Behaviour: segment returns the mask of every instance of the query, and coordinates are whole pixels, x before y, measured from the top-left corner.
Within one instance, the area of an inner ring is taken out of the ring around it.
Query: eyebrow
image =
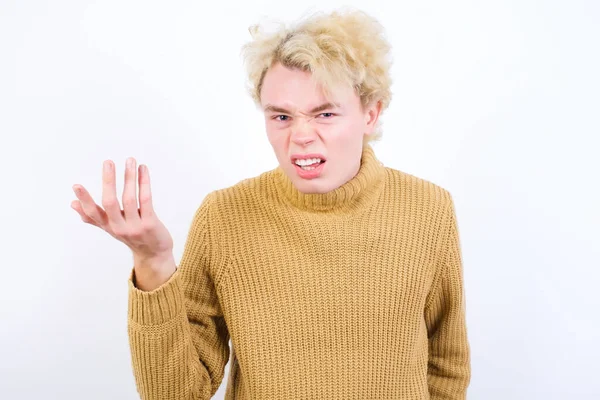
[[[323,110],[335,108],[339,107],[339,104],[330,102],[329,102],[322,104],[312,109],[309,113],[316,113]],[[264,109],[264,112],[278,112],[287,114],[291,114],[291,112],[281,107],[269,104],[267,104]]]

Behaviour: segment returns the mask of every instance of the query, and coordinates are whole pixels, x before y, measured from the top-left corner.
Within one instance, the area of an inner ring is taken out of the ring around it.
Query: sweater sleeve
[[[470,360],[470,348],[467,336],[465,313],[465,298],[463,282],[462,260],[459,235],[453,202],[451,198],[446,214],[444,232],[444,246],[432,288],[426,304],[424,316],[428,332],[429,343],[428,370],[428,384],[431,400],[464,400],[471,377]]]
[[[211,272],[219,263],[214,251],[208,224],[210,193],[196,211],[187,238],[180,264],[168,281],[152,291],[142,291],[135,286],[135,271],[131,272],[129,279],[128,330],[132,366],[137,390],[142,400],[195,399],[210,399],[218,389],[224,376],[224,370],[230,354],[229,334],[217,296],[215,282]]]

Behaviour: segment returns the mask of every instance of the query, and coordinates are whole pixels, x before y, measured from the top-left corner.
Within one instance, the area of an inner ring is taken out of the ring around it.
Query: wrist
[[[176,270],[176,265],[172,254],[159,257],[143,258],[134,257],[134,285],[138,288],[145,291],[150,291],[156,289],[168,280]]]
[[[160,271],[163,265],[175,260],[172,251],[171,252],[167,252],[150,256],[143,255],[133,254],[134,265],[138,268],[148,269],[155,271]]]

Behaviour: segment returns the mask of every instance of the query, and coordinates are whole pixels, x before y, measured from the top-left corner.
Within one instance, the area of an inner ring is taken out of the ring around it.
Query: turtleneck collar
[[[365,143],[362,150],[361,163],[357,174],[352,178],[334,190],[324,193],[304,193],[298,190],[280,166],[273,170],[274,183],[279,197],[286,203],[303,210],[319,212],[345,213],[353,210],[357,211],[367,206],[376,198],[383,186],[384,180],[385,167],[376,157],[371,145]]]

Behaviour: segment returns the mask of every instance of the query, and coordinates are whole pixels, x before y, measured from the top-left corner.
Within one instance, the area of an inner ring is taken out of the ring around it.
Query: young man
[[[377,160],[370,142],[380,135],[378,116],[390,104],[389,49],[380,24],[362,12],[336,12],[314,16],[271,35],[252,28],[254,40],[244,47],[253,97],[264,113],[267,134],[280,166],[230,187],[210,192],[196,211],[179,267],[173,261],[170,237],[151,209],[148,171],[140,169],[140,213],[129,204],[120,216],[112,185],[107,184],[108,216],[96,215],[107,226],[122,227],[113,235],[131,245],[136,260],[129,282],[129,334],[133,368],[138,391],[143,399],[210,399],[223,381],[225,365],[230,362],[225,399],[465,399],[470,377],[470,353],[466,330],[461,255],[454,205],[449,191],[428,181],[385,166]],[[135,167],[126,174],[127,205],[135,195]],[[82,207],[94,212],[88,197]]]

